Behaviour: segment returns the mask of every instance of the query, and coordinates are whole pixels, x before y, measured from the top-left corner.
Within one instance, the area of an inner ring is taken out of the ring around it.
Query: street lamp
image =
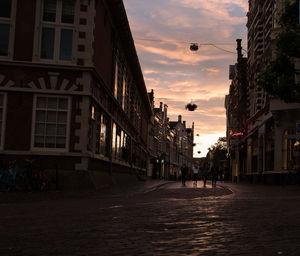
[[[190,103],[186,105],[186,109],[188,109],[190,111],[194,111],[197,107],[197,105],[195,104]]]
[[[196,43],[191,43],[190,48],[191,51],[197,51],[199,48],[198,44]]]

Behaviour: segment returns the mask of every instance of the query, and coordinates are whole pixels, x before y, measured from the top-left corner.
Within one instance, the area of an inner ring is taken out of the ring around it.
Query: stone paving
[[[166,183],[162,181],[145,183],[132,189],[126,188],[94,192],[76,193],[59,193],[54,196],[53,192],[41,194],[12,195],[0,194],[0,255],[11,256],[29,256],[51,255],[55,256],[112,255],[248,255],[300,255],[300,188],[291,186],[283,187],[256,185],[219,183],[217,188],[208,187],[203,189],[200,181],[197,188],[193,188],[191,182],[187,182],[187,187],[182,187],[179,182]],[[14,200],[18,195],[24,200]]]

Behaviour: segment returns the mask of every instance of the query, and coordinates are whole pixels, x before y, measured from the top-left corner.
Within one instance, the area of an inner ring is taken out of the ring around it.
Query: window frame
[[[299,151],[300,153],[298,146],[295,146],[295,143],[300,140],[300,139],[295,136],[296,134],[296,129],[292,127],[288,127],[290,128],[285,129],[283,133],[283,137],[282,150],[283,153],[282,158],[282,166],[283,170],[297,170],[299,167]]]
[[[54,152],[68,152],[69,150],[70,137],[71,109],[72,103],[71,105],[71,100],[72,100],[70,96],[59,95],[41,94],[35,94],[33,100],[32,120],[31,135],[31,150],[33,151]],[[36,107],[37,99],[38,97],[51,98],[55,98],[60,99],[58,98],[63,98],[68,100],[67,114],[66,135],[66,146],[63,148],[55,148],[41,147],[37,147],[34,145],[35,141],[35,134],[36,114],[37,109]]]
[[[15,0],[11,0],[11,11],[10,16],[9,18],[5,17],[0,17],[0,24],[5,24],[9,25],[9,29],[8,46],[8,54],[7,56],[3,55],[5,56],[0,55],[0,59],[12,59],[13,57],[14,51],[14,47],[15,29],[16,11],[16,7],[17,1]]]
[[[104,113],[100,113],[100,118],[99,141],[99,154],[106,156],[108,152],[107,151],[107,137],[108,139],[107,130],[108,124],[106,115]],[[102,139],[101,135],[104,134],[103,138]]]
[[[79,1],[75,0],[74,13],[74,23],[61,23],[62,11],[62,0],[57,0],[56,7],[56,18],[55,22],[47,21],[43,21],[44,9],[44,0],[40,4],[40,9],[39,7],[40,12],[38,12],[39,18],[39,23],[38,21],[39,26],[38,45],[38,52],[34,53],[39,61],[47,63],[52,63],[54,62],[60,64],[76,64],[76,60],[75,56],[76,50],[76,41],[75,43],[77,32],[77,28],[76,30],[77,25],[78,9]],[[51,59],[42,58],[41,56],[42,44],[43,28],[50,28],[54,29],[54,33],[53,58]],[[63,29],[72,30],[72,55],[71,60],[60,60],[61,36],[61,32]]]
[[[0,95],[3,95],[3,103],[2,112],[3,110],[2,115],[2,123],[0,128],[1,130],[0,147],[1,150],[5,149],[4,148],[5,133],[6,123],[6,119],[7,103],[7,94],[3,92],[0,92]]]

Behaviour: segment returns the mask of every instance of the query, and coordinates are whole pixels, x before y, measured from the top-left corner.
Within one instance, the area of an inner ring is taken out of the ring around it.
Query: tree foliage
[[[296,83],[295,75],[300,73],[295,69],[294,58],[300,58],[300,34],[299,15],[298,0],[293,3],[286,3],[284,11],[280,17],[279,22],[281,30],[276,39],[276,54],[275,59],[270,61],[265,68],[260,74],[259,81],[260,86],[267,92],[272,95],[277,96],[286,102],[300,102],[300,82]]]
[[[211,151],[213,155],[212,156],[212,161],[217,165],[219,165],[221,161],[226,160],[227,158],[227,148],[226,137],[221,137],[217,140],[219,141],[212,146],[211,145],[210,151]]]

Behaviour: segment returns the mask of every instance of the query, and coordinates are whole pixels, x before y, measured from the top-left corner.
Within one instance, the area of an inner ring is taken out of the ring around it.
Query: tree
[[[210,150],[212,153],[212,159],[211,159],[214,163],[215,164],[220,166],[221,165],[221,161],[223,161],[227,159],[227,154],[226,137],[221,137],[217,140],[219,141],[212,146],[211,146]]]
[[[293,3],[286,3],[284,11],[281,15],[279,21],[281,28],[281,30],[275,41],[276,47],[276,54],[275,59],[268,62],[264,70],[260,73],[259,80],[259,85],[267,92],[271,95],[277,96],[282,100],[288,103],[291,102],[300,102],[300,83],[296,81],[295,76],[299,74],[299,70],[295,70],[295,59],[300,57],[300,32],[299,15],[298,0]]]

